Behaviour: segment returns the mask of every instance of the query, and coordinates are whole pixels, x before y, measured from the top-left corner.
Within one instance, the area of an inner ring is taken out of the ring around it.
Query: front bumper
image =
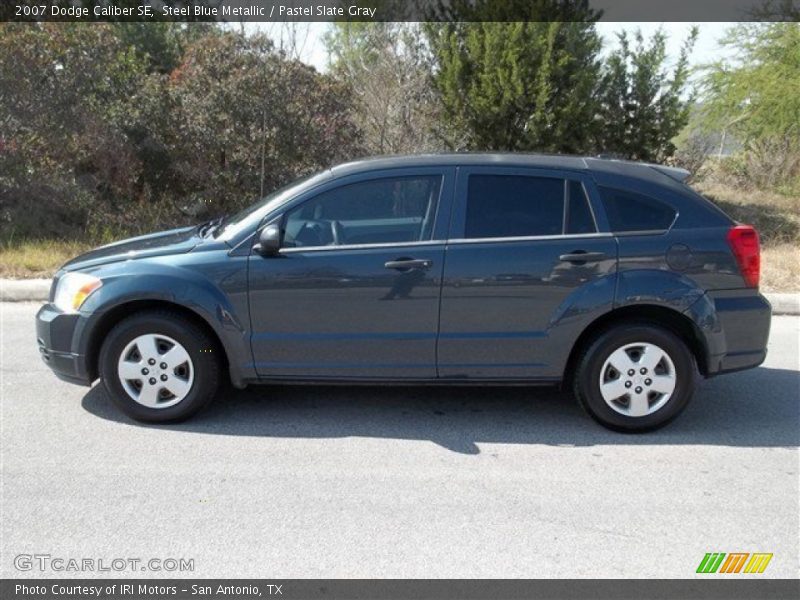
[[[86,356],[75,351],[78,346],[75,334],[82,329],[80,322],[83,317],[79,314],[65,314],[50,304],[46,304],[38,312],[36,316],[36,331],[38,347],[43,360],[60,379],[73,383],[89,386],[93,379],[88,372]]]

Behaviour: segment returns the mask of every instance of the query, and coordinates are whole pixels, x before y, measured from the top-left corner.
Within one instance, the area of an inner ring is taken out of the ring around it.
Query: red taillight
[[[737,225],[730,229],[727,236],[727,240],[736,259],[742,276],[747,286],[757,288],[759,284],[760,276],[760,246],[758,233],[752,226],[746,225]]]

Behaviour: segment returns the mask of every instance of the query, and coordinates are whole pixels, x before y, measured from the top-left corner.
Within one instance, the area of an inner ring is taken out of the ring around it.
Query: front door
[[[598,286],[598,281],[615,273],[617,245],[611,234],[599,233],[587,192],[587,183],[582,174],[547,170],[480,167],[459,170],[451,236],[446,251],[438,351],[438,370],[441,378],[508,379],[554,379],[561,376],[562,355],[548,338],[553,321],[572,296],[585,287],[596,285],[613,301],[613,285]]]
[[[252,347],[257,373],[264,377],[300,379],[357,378],[427,379],[436,377],[436,340],[444,249],[444,230],[448,220],[440,212],[448,211],[453,183],[453,170],[425,168],[393,170],[377,174],[353,176],[332,183],[293,204],[282,216],[283,242],[279,256],[265,257],[254,254],[249,258],[249,273]]]

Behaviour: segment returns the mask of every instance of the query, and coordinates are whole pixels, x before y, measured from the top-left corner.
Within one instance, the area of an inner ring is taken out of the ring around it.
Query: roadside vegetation
[[[0,277],[48,276],[67,258],[88,247],[130,235],[207,220],[238,209],[291,180],[339,162],[366,155],[439,151],[520,151],[595,154],[680,165],[693,172],[693,184],[737,219],[758,226],[765,247],[763,278],[765,289],[800,289],[798,210],[800,195],[800,23],[748,23],[735,27],[723,42],[737,50],[732,61],[713,63],[692,74],[688,64],[696,34],[689,35],[679,56],[667,57],[665,36],[620,35],[606,48],[594,25],[600,14],[579,1],[560,3],[559,22],[543,22],[543,2],[528,2],[528,23],[468,22],[498,10],[492,1],[448,5],[450,23],[334,23],[325,37],[330,68],[323,74],[299,60],[298,44],[289,28],[271,37],[206,23],[0,24]]]

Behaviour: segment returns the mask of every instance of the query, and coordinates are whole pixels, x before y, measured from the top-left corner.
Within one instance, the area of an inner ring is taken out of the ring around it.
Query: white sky
[[[648,39],[661,26],[668,35],[667,50],[671,62],[677,59],[682,44],[694,24],[699,26],[699,36],[690,59],[693,66],[710,62],[719,58],[721,50],[717,42],[734,23],[683,23],[673,22],[661,23],[599,22],[596,27],[609,49],[615,42],[615,32],[626,30],[633,34],[639,27]],[[327,56],[322,38],[330,23],[296,23],[301,59],[323,71],[327,69]],[[281,24],[272,23],[247,23],[244,28],[254,30],[264,30],[273,38],[278,36]]]

